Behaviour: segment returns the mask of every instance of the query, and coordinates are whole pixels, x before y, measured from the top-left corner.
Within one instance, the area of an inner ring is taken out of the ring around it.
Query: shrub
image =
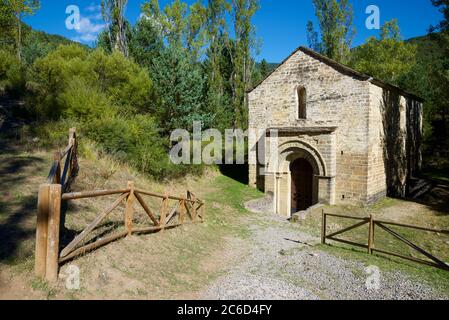
[[[160,136],[155,122],[151,117],[143,115],[138,115],[131,118],[126,118],[122,116],[111,116],[103,117],[93,120],[86,126],[85,135],[98,143],[101,148],[106,152],[112,155],[115,159],[128,162],[139,171],[146,173],[157,179],[166,179],[178,177],[183,175],[187,172],[201,172],[202,168],[196,167],[189,167],[173,165],[169,160],[168,151],[168,141]]]
[[[20,63],[16,56],[9,52],[4,50],[0,50],[0,94],[7,92],[14,95],[20,94],[24,89],[25,85],[25,81],[23,68]]]
[[[119,53],[107,55],[101,50],[90,51],[77,45],[63,45],[43,58],[36,59],[31,70],[28,85],[35,95],[35,103],[42,117],[49,119],[58,119],[62,116],[79,117],[87,118],[110,112],[114,113],[118,110],[124,114],[128,114],[148,109],[149,102],[151,97],[152,84],[146,71]]]

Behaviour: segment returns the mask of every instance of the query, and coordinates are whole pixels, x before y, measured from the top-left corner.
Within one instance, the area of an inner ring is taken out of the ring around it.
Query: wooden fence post
[[[169,202],[169,198],[168,194],[166,194],[164,199],[163,200],[161,211],[160,220],[160,227],[162,228],[161,231],[163,232],[166,226],[167,221],[167,214]]]
[[[368,253],[371,254],[373,253],[374,239],[374,223],[372,214],[371,213],[369,220],[369,227],[368,244]]]
[[[38,207],[36,227],[36,237],[35,260],[35,275],[41,278],[45,278],[46,271],[47,249],[48,215],[49,217],[49,200],[50,184],[43,184],[39,186],[38,201]]]
[[[326,215],[323,209],[322,212],[322,223],[321,238],[321,242],[322,244],[326,244]]]
[[[78,145],[76,130],[76,128],[71,128],[69,132],[69,136],[70,138],[69,142],[71,141],[73,142],[72,147],[73,145],[72,152],[72,156],[70,165],[70,169],[71,177],[77,174],[79,170],[78,163],[77,151]]]
[[[181,225],[184,224],[186,212],[187,209],[186,206],[187,205],[185,200],[181,200],[180,205],[180,210],[179,221]]]
[[[128,182],[128,189],[130,189],[130,192],[127,199],[125,211],[125,225],[126,231],[128,232],[128,236],[132,234],[133,227],[133,223],[134,209],[133,207],[135,199],[134,189],[135,187],[134,182],[129,181],[131,182]]]
[[[192,193],[189,190],[188,192],[188,199],[192,201],[191,203],[190,201],[191,209],[193,211],[191,211],[193,222],[196,222],[197,220],[197,209],[196,204],[197,206],[196,200],[196,196]]]
[[[51,184],[49,190],[49,209],[48,220],[47,243],[46,276],[46,280],[52,282],[56,282],[58,278],[59,264],[59,249],[60,227],[61,203],[62,190],[62,186],[58,184]]]
[[[60,184],[61,182],[61,153],[59,152],[55,152],[53,157],[55,162],[58,162],[58,164],[56,172],[55,177],[52,182],[54,184]]]

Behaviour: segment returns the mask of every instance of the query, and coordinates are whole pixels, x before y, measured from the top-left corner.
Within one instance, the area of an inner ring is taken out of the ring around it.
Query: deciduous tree
[[[348,0],[313,0],[313,2],[319,26],[319,33],[321,36],[321,40],[318,39],[318,33],[314,28],[313,24],[310,20],[307,25],[307,30],[309,45],[312,49],[316,50],[330,58],[341,62],[345,62],[348,56],[355,33],[355,29],[353,26],[353,11],[352,6]]]
[[[6,4],[9,8],[14,16],[15,20],[16,37],[15,41],[18,60],[21,61],[22,55],[22,21],[24,16],[29,15],[33,15],[40,7],[40,0],[6,0]]]

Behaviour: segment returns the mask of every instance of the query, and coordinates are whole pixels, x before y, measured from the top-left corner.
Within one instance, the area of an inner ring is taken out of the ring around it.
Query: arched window
[[[297,100],[298,106],[297,104],[298,115],[297,113],[298,119],[307,119],[307,96],[306,89],[303,87],[298,87],[297,90],[296,95],[297,93]]]

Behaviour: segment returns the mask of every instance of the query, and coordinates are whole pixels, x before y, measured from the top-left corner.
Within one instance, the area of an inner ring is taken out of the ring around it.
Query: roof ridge
[[[321,54],[303,46],[301,46],[296,49],[273,70],[262,80],[246,92],[250,93],[258,87],[264,82],[283,65],[295,54],[300,51],[334,68],[339,72],[350,76],[355,77],[364,81],[368,81],[373,84],[381,88],[399,91],[402,95],[407,96],[422,102],[424,101],[424,99],[401,88],[397,86],[392,84],[375,78],[367,74],[362,73],[353,69],[346,65],[329,58]]]

